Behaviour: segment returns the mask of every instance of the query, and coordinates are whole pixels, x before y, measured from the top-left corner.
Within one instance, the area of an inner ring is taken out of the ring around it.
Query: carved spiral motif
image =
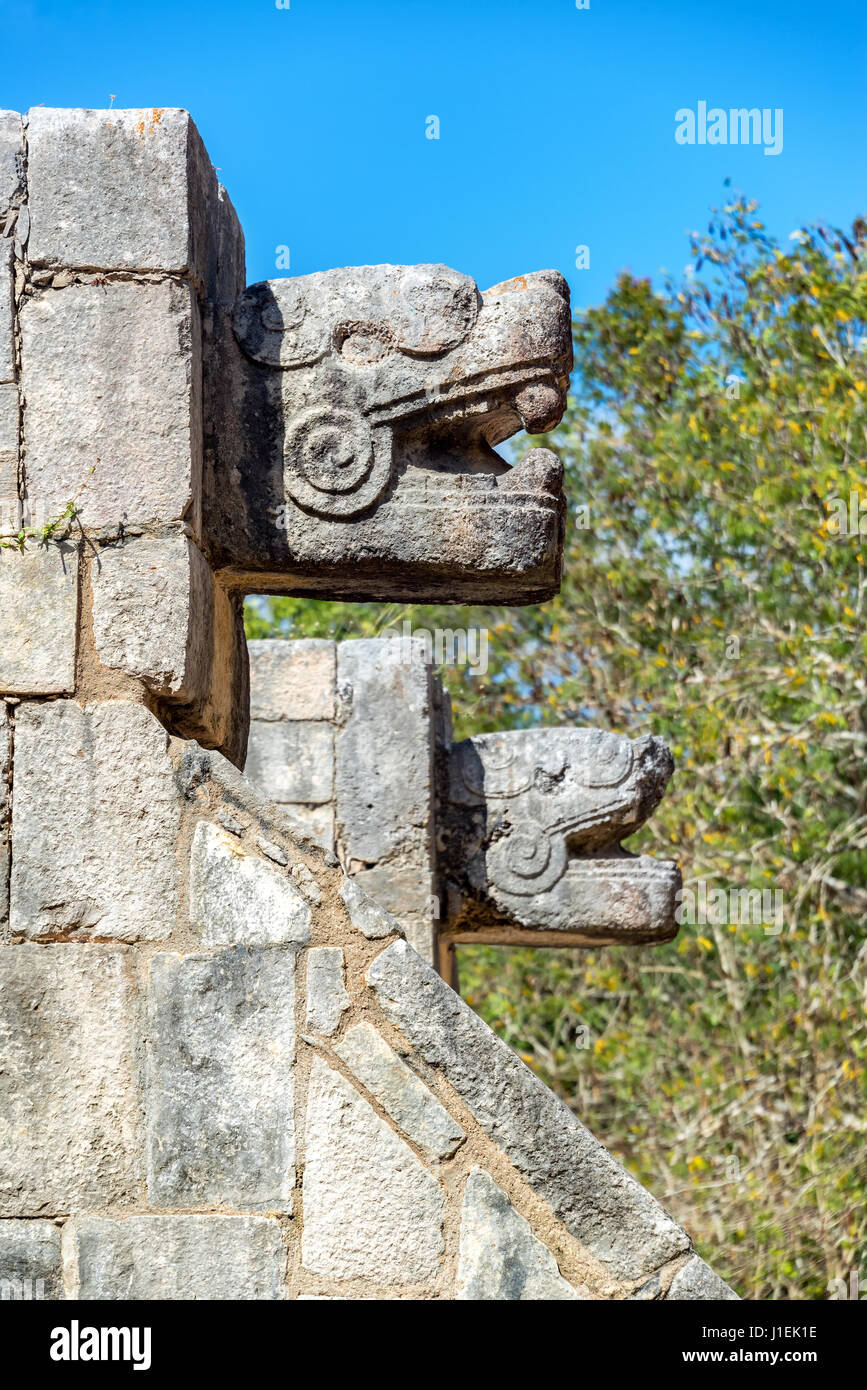
[[[284,485],[287,493],[302,507],[321,516],[344,517],[354,515],[371,505],[387,486],[391,465],[391,438],[387,429],[374,434],[363,417],[349,410],[314,407],[296,416],[287,428],[284,445]]]
[[[549,838],[539,826],[531,822],[521,822],[513,827],[509,834],[491,844],[487,852],[488,877],[492,884],[506,892],[519,896],[532,896],[549,891],[561,878],[567,866],[567,852],[563,837]]]

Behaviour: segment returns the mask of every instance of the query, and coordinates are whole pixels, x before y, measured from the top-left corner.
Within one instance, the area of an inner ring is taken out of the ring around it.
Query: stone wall
[[[280,707],[274,763],[287,804],[310,811],[302,827],[236,770],[246,751],[248,687],[241,600],[256,585],[292,591],[316,580],[295,573],[275,521],[259,552],[254,531],[220,530],[215,497],[250,484],[240,515],[257,516],[256,479],[281,487],[264,444],[235,473],[227,414],[260,406],[272,424],[279,418],[275,368],[244,365],[231,323],[254,353],[274,330],[243,306],[243,237],[188,114],[180,111],[0,113],[0,483],[14,515],[0,539],[33,522],[34,534],[0,549],[0,1294],[70,1299],[609,1298],[732,1298],[674,1222],[407,943],[398,921],[364,891],[380,868],[422,874],[430,860],[431,678],[407,679],[405,768],[382,791],[391,816],[367,816],[369,778],[382,776],[354,712],[379,698],[384,668],[369,651],[333,658],[327,647],[309,649],[321,703]],[[433,575],[450,595],[544,596],[556,582],[561,516],[557,468],[545,456],[509,482],[488,474],[483,522],[474,531],[466,483],[460,554],[449,552],[449,516],[436,516],[423,559],[403,552],[391,494],[375,505],[393,520],[364,522],[370,564],[367,595],[393,597]],[[421,313],[375,341],[398,346],[427,323],[424,294],[444,287],[469,317],[436,350],[486,354],[498,429],[512,427],[510,357],[537,355],[515,408],[541,423],[561,410],[568,314],[561,283],[549,271],[472,298],[465,279],[438,267],[401,271]],[[290,493],[311,456],[297,429],[287,432],[282,464]],[[336,835],[354,878],[319,844],[332,784]],[[333,539],[346,531],[323,520],[325,592],[344,563]],[[295,281],[271,296],[297,312],[280,326],[282,343],[307,310]],[[335,439],[334,402],[325,394],[313,443]],[[483,549],[508,524],[528,536],[527,548]],[[361,344],[345,363],[329,362],[334,382],[368,367]],[[425,421],[415,414],[403,430],[423,454]],[[532,329],[534,304],[554,314],[555,329]],[[347,340],[337,335],[320,349],[339,355]]]
[[[61,701],[17,706],[11,921],[0,955],[0,1045],[4,1057],[0,1117],[0,1278],[38,1281],[57,1298],[638,1298],[731,1296],[693,1252],[686,1234],[404,940],[399,924],[221,757],[166,734],[150,711],[120,701],[91,706]]]
[[[372,639],[337,643],[325,640],[257,641],[250,644],[251,722],[246,773],[281,809],[291,822],[326,848],[334,848],[347,872],[399,920],[413,948],[432,964],[437,964],[436,941],[439,905],[435,844],[437,730],[450,723],[448,698],[429,662],[404,663],[397,643]]]

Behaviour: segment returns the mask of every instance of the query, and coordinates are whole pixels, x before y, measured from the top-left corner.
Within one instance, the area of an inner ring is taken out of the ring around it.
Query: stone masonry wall
[[[321,704],[276,721],[286,805],[314,808],[302,828],[241,774],[247,723],[247,656],[240,616],[245,577],[219,571],[202,516],[202,479],[214,449],[214,321],[228,318],[244,285],[243,236],[187,112],[178,111],[39,111],[0,114],[0,489],[12,512],[0,539],[27,523],[52,524],[76,502],[76,519],[0,549],[0,1297],[75,1299],[698,1299],[735,1296],[696,1255],[686,1234],[408,944],[398,921],[364,890],[383,867],[425,877],[429,863],[430,681],[411,678],[404,692],[407,733],[405,775],[386,783],[394,814],[370,817],[369,779],[383,776],[352,701],[377,699],[385,675],[361,644],[345,659],[311,647],[310,664],[334,673],[334,704],[317,676]],[[315,841],[334,785],[335,837],[353,877]],[[548,508],[540,545],[556,535]]]
[[[399,920],[409,941],[423,958],[435,964],[435,935],[439,904],[435,847],[435,760],[438,724],[449,719],[448,700],[430,663],[401,661],[398,643],[364,639],[339,643],[323,640],[263,640],[250,643],[251,725],[245,772],[298,828],[327,848],[334,848],[347,872]]]
[[[0,1279],[42,1282],[46,1296],[98,1298],[699,1298],[732,1296],[691,1249],[688,1237],[406,942],[397,922],[218,755],[167,735],[150,712],[119,701],[92,707],[58,702],[18,707],[11,921],[0,955]],[[77,843],[77,865],[62,848]]]

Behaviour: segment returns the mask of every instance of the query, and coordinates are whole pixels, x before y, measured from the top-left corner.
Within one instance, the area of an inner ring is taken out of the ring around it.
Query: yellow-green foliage
[[[693,245],[694,275],[658,288],[623,274],[603,304],[577,320],[573,406],[550,442],[564,458],[574,519],[586,505],[590,527],[570,526],[563,593],[541,609],[419,609],[383,614],[374,608],[275,601],[278,612],[259,612],[259,636],[275,616],[289,634],[362,635],[406,615],[422,626],[487,625],[491,639],[489,676],[447,672],[461,734],[502,727],[576,722],[666,737],[678,769],[663,805],[629,847],[681,860],[686,885],[782,890],[785,920],[782,932],[729,923],[684,925],[677,940],[661,949],[575,951],[462,948],[461,987],[469,1000],[685,1225],[716,1269],[752,1299],[824,1298],[831,1280],[857,1268],[867,1278],[867,1168],[865,922],[867,915],[867,643],[865,617],[867,534],[839,534],[843,506],[867,530],[864,422],[867,397],[867,229],[857,222],[850,236],[809,228],[780,249],[766,236],[753,205],[734,195]]]

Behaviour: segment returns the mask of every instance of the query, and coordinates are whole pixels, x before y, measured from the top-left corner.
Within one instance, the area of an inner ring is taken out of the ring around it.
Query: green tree
[[[530,609],[392,609],[274,599],[259,607],[255,636],[274,622],[287,635],[366,635],[404,616],[423,626],[487,625],[491,641],[488,677],[449,672],[459,734],[539,723],[591,723],[634,735],[651,730],[669,740],[678,769],[667,797],[631,848],[680,859],[686,887],[757,888],[783,893],[784,924],[685,923],[676,941],[660,949],[574,951],[461,948],[461,986],[470,1001],[694,1234],[704,1254],[745,1293],[754,1298],[823,1298],[831,1279],[867,1269],[867,1161],[865,1157],[867,840],[865,638],[867,319],[867,228],[859,220],[850,235],[820,227],[802,230],[782,249],[765,233],[754,203],[734,194],[692,241],[693,271],[679,284],[620,276],[604,304],[577,317],[573,405],[548,442],[564,458],[572,516],[563,589],[550,604]]]

